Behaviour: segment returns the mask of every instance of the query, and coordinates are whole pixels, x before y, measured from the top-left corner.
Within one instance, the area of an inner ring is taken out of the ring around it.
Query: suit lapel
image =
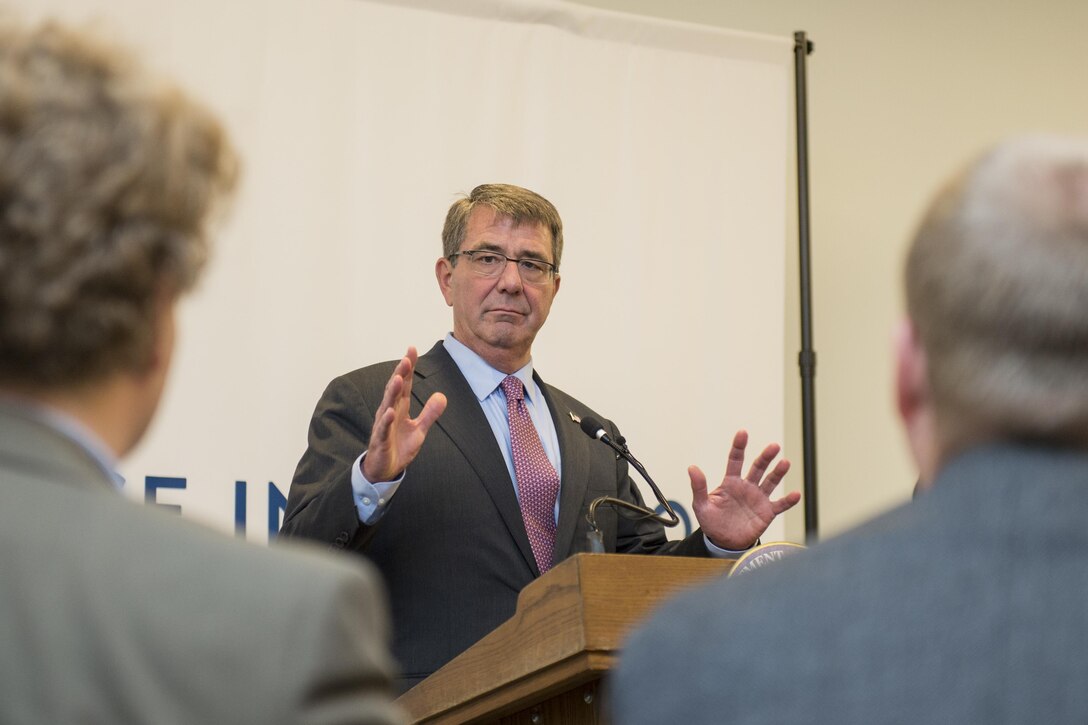
[[[413,396],[421,407],[434,392],[442,392],[448,399],[447,409],[435,424],[458,448],[488,493],[525,561],[535,574],[539,575],[510,476],[490,425],[475,395],[454,361],[440,342],[418,360],[413,385]]]
[[[589,440],[570,416],[570,406],[565,405],[565,396],[560,392],[548,386],[534,373],[537,383],[544,395],[551,413],[559,441],[561,456],[561,481],[560,504],[553,563],[561,562],[572,553],[574,534],[577,528],[578,518],[582,512],[588,486],[588,473],[590,466],[589,448],[586,444]]]

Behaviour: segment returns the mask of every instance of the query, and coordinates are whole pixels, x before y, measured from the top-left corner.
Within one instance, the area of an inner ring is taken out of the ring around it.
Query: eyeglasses
[[[516,266],[522,281],[527,284],[542,284],[557,272],[557,267],[553,264],[538,259],[528,258],[514,258],[492,250],[468,250],[455,253],[448,257],[451,261],[460,256],[467,258],[470,269],[476,274],[486,277],[497,277],[505,270],[507,262],[514,262]]]

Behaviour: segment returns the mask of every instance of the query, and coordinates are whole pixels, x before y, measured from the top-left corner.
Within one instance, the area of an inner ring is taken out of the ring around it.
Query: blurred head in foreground
[[[907,321],[901,327],[897,347],[897,402],[923,481],[932,481],[936,470],[957,453],[980,443],[1009,440],[1088,448],[1088,178],[1088,140],[1026,136],[1003,143],[971,165],[939,193],[922,222],[911,247],[906,266]]]
[[[234,186],[236,158],[222,129],[209,113],[172,87],[145,75],[127,55],[50,22],[29,32],[7,23],[0,28],[0,391],[58,407],[91,426],[117,456],[126,453],[142,435],[158,403],[172,351],[174,302],[195,283],[208,255],[208,224],[213,210]]]

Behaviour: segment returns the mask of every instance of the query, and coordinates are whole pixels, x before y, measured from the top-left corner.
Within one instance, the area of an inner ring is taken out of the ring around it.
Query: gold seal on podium
[[[787,542],[771,542],[754,547],[737,559],[728,576],[732,576],[757,570],[765,566],[774,564],[787,557],[805,549],[803,545]]]

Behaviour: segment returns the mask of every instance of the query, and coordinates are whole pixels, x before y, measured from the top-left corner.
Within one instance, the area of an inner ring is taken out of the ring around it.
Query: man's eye
[[[477,254],[474,259],[480,264],[484,266],[490,266],[495,265],[499,262],[500,258],[499,256],[492,254]]]
[[[522,270],[529,272],[542,272],[545,268],[543,264],[537,261],[529,259],[524,259],[520,260],[517,260]]]

